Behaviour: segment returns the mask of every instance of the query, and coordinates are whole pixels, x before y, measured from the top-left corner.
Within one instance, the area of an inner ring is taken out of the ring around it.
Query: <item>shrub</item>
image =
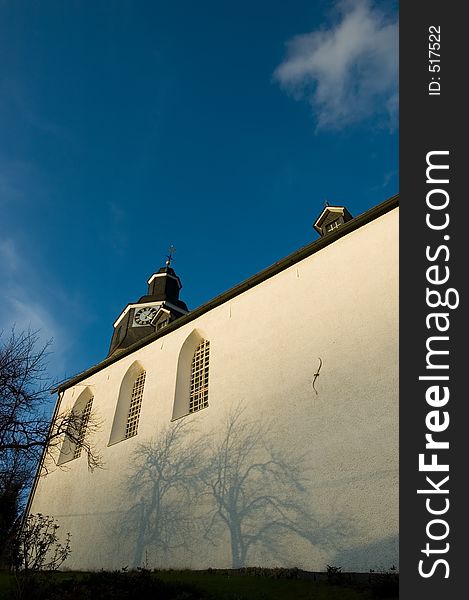
[[[13,564],[16,571],[38,571],[43,570],[54,571],[59,569],[70,553],[70,533],[67,533],[65,543],[60,543],[57,533],[59,526],[53,517],[43,515],[39,513],[35,515],[29,515],[23,525],[19,530],[14,543],[14,549]]]

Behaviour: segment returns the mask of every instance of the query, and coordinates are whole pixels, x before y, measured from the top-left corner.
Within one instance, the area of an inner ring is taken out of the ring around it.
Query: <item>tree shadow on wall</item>
[[[150,546],[157,555],[158,562],[167,562],[171,552],[183,548],[188,548],[190,541],[195,537],[196,523],[192,516],[191,510],[198,487],[198,476],[201,462],[202,446],[200,438],[195,440],[192,435],[193,423],[179,421],[162,430],[155,438],[138,446],[133,455],[131,464],[132,472],[127,482],[127,494],[131,497],[135,497],[136,501],[127,512],[121,526],[120,533],[123,539],[134,539],[135,547],[132,566],[137,567],[145,564],[147,550]]]
[[[291,553],[288,547],[293,537],[300,537],[316,548],[324,549],[334,547],[337,541],[347,534],[349,527],[346,520],[337,515],[329,521],[317,517],[311,509],[312,500],[308,493],[307,480],[304,476],[307,466],[307,455],[296,457],[277,450],[272,439],[272,425],[258,420],[248,420],[244,415],[244,410],[240,404],[228,414],[221,439],[217,436],[212,436],[212,444],[207,456],[205,469],[201,472],[200,477],[210,496],[211,506],[205,520],[206,537],[213,541],[220,537],[220,532],[224,529],[228,531],[230,541],[232,569],[246,566],[251,550],[262,548],[270,557],[285,561]]]
[[[194,430],[194,422],[180,420],[159,432],[156,438],[137,447],[133,457],[131,474],[127,481],[127,496],[137,499],[124,517],[120,532],[124,539],[134,539],[133,567],[146,564],[146,552],[151,548],[159,565],[169,566],[174,552],[183,549],[187,550],[203,543],[217,546],[226,533],[229,539],[232,569],[245,566],[255,549],[282,563],[290,562],[292,537],[299,538],[319,550],[336,550],[339,541],[350,531],[350,524],[339,514],[330,518],[318,517],[311,508],[312,502],[309,483],[304,475],[308,466],[307,455],[298,457],[276,449],[272,424],[246,418],[244,410],[240,404],[228,414],[224,423],[213,432],[200,436]]]

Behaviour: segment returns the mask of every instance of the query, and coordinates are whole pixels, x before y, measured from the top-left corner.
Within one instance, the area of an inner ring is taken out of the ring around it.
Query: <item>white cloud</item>
[[[26,262],[12,238],[0,238],[0,278],[2,284],[0,288],[0,304],[2,308],[0,316],[0,329],[7,337],[13,326],[18,333],[29,330],[38,332],[38,341],[40,346],[44,346],[49,340],[54,340],[51,349],[53,355],[49,370],[52,376],[62,377],[66,366],[64,356],[69,346],[67,333],[58,325],[53,313],[54,307],[50,297],[50,290],[46,291],[36,270],[30,260]],[[57,301],[56,307],[62,305]],[[49,295],[48,301],[44,298]]]
[[[2,238],[0,241],[0,269],[1,269],[8,273],[13,273],[19,269],[20,259],[14,244],[12,240],[7,238]]]
[[[128,251],[128,229],[127,224],[128,216],[124,208],[112,201],[108,201],[107,206],[109,214],[107,225],[105,229],[105,234],[103,237],[117,255],[122,257]]]
[[[10,159],[0,155],[0,202],[2,230],[8,231],[7,219],[9,215],[8,211],[17,213],[27,209],[28,204],[33,196],[38,200],[46,195],[47,189],[42,173],[31,161]]]
[[[319,129],[336,129],[377,116],[385,117],[391,128],[396,124],[398,100],[398,23],[395,14],[391,20],[368,0],[349,0],[339,2],[336,7],[339,19],[329,28],[297,36],[287,42],[287,57],[274,72],[274,79],[297,99],[305,99],[310,103]]]
[[[63,137],[68,133],[63,129],[53,120],[41,112],[32,100],[33,95],[27,82],[15,76],[7,76],[2,77],[0,84],[0,97],[3,110],[13,110],[20,117],[22,122],[38,130],[42,133],[56,135]]]

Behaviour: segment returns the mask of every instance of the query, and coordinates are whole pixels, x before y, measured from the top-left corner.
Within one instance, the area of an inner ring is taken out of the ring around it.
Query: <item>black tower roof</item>
[[[128,347],[188,313],[187,305],[179,299],[179,292],[182,287],[181,281],[167,261],[167,265],[161,268],[149,278],[147,294],[139,298],[137,302],[128,304],[115,323],[109,352],[109,356],[117,352],[121,352]]]
[[[174,305],[181,308],[185,311],[188,311],[186,304],[179,299],[179,292],[182,287],[181,281],[172,268],[167,266],[161,268],[148,279],[148,290],[147,295],[141,297],[137,303],[156,302],[169,302]]]

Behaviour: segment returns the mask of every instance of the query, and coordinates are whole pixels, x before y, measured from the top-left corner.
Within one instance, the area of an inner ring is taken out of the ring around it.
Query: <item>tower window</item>
[[[80,419],[74,452],[73,457],[74,459],[80,457],[86,433],[88,422],[90,418],[93,401],[93,396],[87,402],[82,412]]]
[[[144,370],[134,382],[131,393],[131,397],[125,432],[125,439],[133,436],[137,434],[138,425],[143,395],[146,373]]]
[[[167,318],[157,323],[156,328],[158,330],[162,329],[164,327],[169,324],[169,320]]]
[[[329,232],[334,230],[338,228],[340,225],[339,219],[337,219],[326,225],[326,231]]]
[[[208,406],[208,388],[209,366],[209,341],[204,339],[200,342],[195,351],[193,356],[191,368],[190,396],[189,403],[189,412],[192,413]]]

